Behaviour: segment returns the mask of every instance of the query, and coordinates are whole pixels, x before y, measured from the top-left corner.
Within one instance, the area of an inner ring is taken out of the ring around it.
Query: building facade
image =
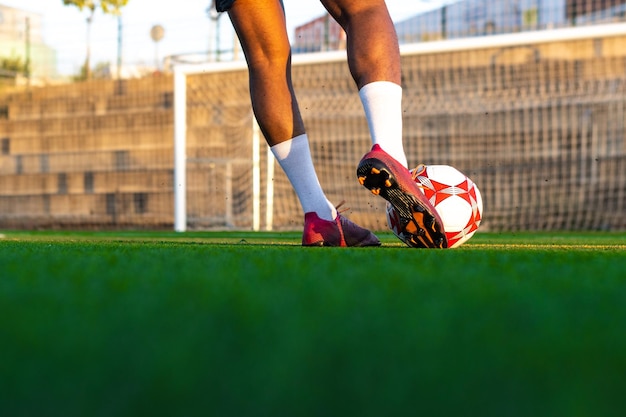
[[[6,6],[0,4],[0,59],[19,59],[23,63],[30,62],[30,76],[34,79],[48,79],[56,77],[57,73],[56,66],[56,52],[44,43],[42,32],[42,15]]]
[[[346,38],[346,34],[340,26],[328,13],[300,26],[295,29],[295,38],[292,46],[294,53],[318,52],[332,50],[345,49]]]
[[[395,24],[400,43],[411,43],[443,39],[448,39],[535,30],[549,29],[574,25],[604,23],[624,20],[626,8],[626,0],[465,0],[448,4],[442,7],[406,19]]]

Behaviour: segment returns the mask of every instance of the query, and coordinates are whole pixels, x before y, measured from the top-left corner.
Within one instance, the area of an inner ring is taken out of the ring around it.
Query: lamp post
[[[25,33],[26,31],[25,41],[26,39],[25,48],[25,74],[27,82],[30,87],[31,77],[31,42],[30,33],[31,29],[30,24],[30,18],[26,16],[25,23],[26,27]]]
[[[164,28],[160,25],[154,25],[151,29],[150,34],[151,38],[155,44],[155,66],[157,71],[160,71],[160,66],[158,50],[158,43],[163,39],[165,32]]]
[[[221,59],[221,53],[220,48],[221,50],[220,39],[220,26],[219,22],[222,15],[222,13],[218,12],[216,8],[215,0],[212,0],[211,5],[207,8],[206,12],[210,19],[214,22],[215,28],[215,46],[214,50],[215,56],[215,61],[219,62]]]

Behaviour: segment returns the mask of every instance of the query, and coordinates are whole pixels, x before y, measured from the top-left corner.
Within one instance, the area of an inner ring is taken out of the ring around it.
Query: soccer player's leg
[[[446,247],[447,243],[441,220],[434,208],[417,187],[410,174],[403,146],[402,125],[402,106],[401,71],[399,47],[395,30],[384,0],[321,0],[326,8],[346,31],[349,67],[358,89],[370,130],[373,148],[359,163],[357,174],[360,183],[392,204],[400,216],[406,243],[414,247]]]
[[[229,9],[229,15],[240,41],[249,68],[250,90],[253,111],[266,140],[281,167],[286,174],[297,195],[305,213],[305,222],[302,244],[308,246],[375,246],[380,244],[377,238],[368,230],[358,226],[339,215],[334,207],[327,199],[322,189],[313,165],[307,136],[291,80],[291,53],[282,2],[278,0],[236,0]]]

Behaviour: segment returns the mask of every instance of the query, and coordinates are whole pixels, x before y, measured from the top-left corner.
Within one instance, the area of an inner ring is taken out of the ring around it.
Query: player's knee
[[[259,48],[251,53],[247,57],[249,67],[259,71],[269,72],[276,71],[284,71],[290,59],[290,49],[288,48]]]
[[[384,0],[344,1],[333,1],[321,0],[331,15],[345,31],[352,24],[360,24],[369,19],[378,19],[382,16],[387,13]]]

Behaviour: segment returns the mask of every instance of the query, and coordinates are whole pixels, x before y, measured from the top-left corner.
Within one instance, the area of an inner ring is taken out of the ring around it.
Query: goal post
[[[188,229],[187,201],[187,168],[188,164],[187,145],[187,114],[188,108],[187,79],[189,75],[245,70],[245,64],[241,62],[229,62],[225,63],[187,64],[174,65],[174,188],[174,231],[183,232]],[[252,229],[256,231],[260,230],[260,220],[261,214],[260,210],[261,190],[260,144],[262,140],[256,119],[251,117],[252,179],[251,187],[253,196]],[[227,206],[224,211],[224,226],[230,226],[229,213],[233,209]],[[271,229],[271,216],[266,214],[266,228]],[[270,201],[272,188],[268,185],[266,199]],[[268,167],[273,166],[274,162],[268,152]],[[225,195],[232,195],[232,190],[226,190]],[[273,169],[268,168],[268,174],[273,173]],[[199,162],[211,162],[209,158]],[[226,166],[230,167],[226,161]]]
[[[481,230],[497,231],[534,230],[624,230],[626,224],[626,133],[626,22],[417,43],[402,45],[404,146],[410,164],[450,164],[468,175],[480,187],[485,209]],[[182,64],[174,66],[175,102],[175,230],[227,227],[242,230],[299,230],[302,226],[302,209],[284,174],[275,165],[252,116],[245,62]],[[311,152],[319,179],[329,200],[336,204],[346,199],[350,219],[373,230],[386,230],[384,201],[364,191],[356,182],[354,170],[358,161],[371,145],[368,127],[355,86],[347,68],[345,51],[293,55],[293,82],[310,139]]]
[[[174,68],[174,170],[173,174],[174,192],[174,230],[178,232],[184,232],[187,228],[186,201],[186,159],[187,155],[186,150],[186,114],[187,110],[186,99],[186,73],[181,65]]]
[[[187,182],[187,169],[188,165],[187,144],[188,127],[187,123],[188,111],[188,90],[187,81],[189,76],[247,71],[247,67],[244,61],[227,62],[183,63],[173,65],[174,92],[174,231],[183,232],[188,229],[189,223],[187,208],[188,193]],[[251,112],[251,131],[250,144],[252,152],[251,159],[252,176],[251,180],[252,200],[251,227],[255,231],[261,230],[262,214],[261,199],[265,200],[264,230],[273,230],[274,190],[275,159],[268,146],[265,156],[265,193],[262,197],[261,181],[263,176],[261,165],[262,156],[261,145],[263,139],[257,122]],[[345,51],[333,51],[324,53],[297,55],[294,61],[294,65],[300,65],[313,64],[319,62],[333,62],[345,60]],[[218,221],[207,227],[233,226],[228,220],[230,208],[226,207],[224,211],[225,218],[223,224]],[[203,162],[209,162],[208,158]]]

